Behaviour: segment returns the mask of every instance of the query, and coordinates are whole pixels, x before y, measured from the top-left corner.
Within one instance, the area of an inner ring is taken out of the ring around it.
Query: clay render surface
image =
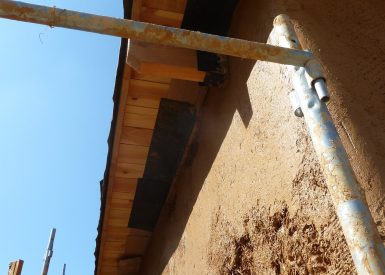
[[[198,125],[166,206],[163,210],[143,265],[142,274],[355,274],[355,270],[316,157],[303,120],[294,116],[290,106],[288,94],[291,90],[291,78],[286,67],[282,65],[229,58],[229,79],[225,88],[210,89],[201,111]],[[290,1],[271,1],[241,0],[234,16],[230,36],[261,42],[268,41],[274,17],[283,12],[292,18],[303,46],[312,50],[324,68],[332,98],[328,106],[358,179],[366,193],[367,201],[381,236],[385,239],[385,76],[385,2],[380,0],[354,1]]]

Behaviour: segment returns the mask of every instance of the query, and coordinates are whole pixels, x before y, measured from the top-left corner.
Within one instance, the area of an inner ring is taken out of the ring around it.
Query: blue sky
[[[118,38],[33,24],[0,19],[0,204],[0,274],[7,274],[8,262],[19,258],[24,260],[23,275],[40,274],[45,250],[51,228],[56,226],[57,232],[49,274],[60,274],[63,264],[67,263],[67,274],[92,274],[94,269],[94,250],[100,203],[99,182],[102,178],[105,168],[107,152],[107,141],[112,113],[112,99],[120,41]],[[39,1],[30,1],[30,3],[46,5],[117,17],[122,17],[122,1],[90,0],[77,1],[73,0]]]

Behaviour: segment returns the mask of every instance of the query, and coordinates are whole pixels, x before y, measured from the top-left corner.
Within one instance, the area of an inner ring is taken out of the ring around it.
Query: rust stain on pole
[[[141,41],[210,52],[247,59],[267,61],[277,63],[298,66],[303,66],[309,60],[313,58],[312,54],[308,52],[300,50],[274,46],[262,43],[255,42],[192,31],[135,21],[97,15],[56,8],[30,4],[16,1],[0,0],[0,17],[15,20],[60,27],[80,30],[102,34],[133,39]]]

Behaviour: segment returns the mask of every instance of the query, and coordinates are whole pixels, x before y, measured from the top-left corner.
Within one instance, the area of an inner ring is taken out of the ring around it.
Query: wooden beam
[[[104,250],[103,253],[103,260],[118,260],[120,258],[124,257],[125,255],[124,251],[120,252],[116,251],[110,251]],[[103,269],[103,266],[102,267]]]
[[[187,0],[142,0],[144,6],[155,9],[159,9],[176,12],[179,13],[184,13],[186,5]]]
[[[102,262],[102,266],[108,266],[117,267],[118,265],[118,261],[120,260],[116,259],[107,259],[109,260],[105,260]]]
[[[154,75],[150,75],[142,74],[134,70],[133,69],[133,73],[132,77],[133,79],[142,80],[146,80],[146,81],[162,83],[168,84],[171,82],[171,78],[163,77]]]
[[[126,255],[144,255],[150,239],[150,237],[142,236],[130,236],[130,234],[127,238],[125,251]]]
[[[189,82],[178,80],[174,80],[170,86],[169,92],[167,98],[168,99],[174,99],[172,100],[187,102],[191,104],[196,105],[198,101],[198,98],[205,94],[205,92],[207,88],[202,86],[199,86],[197,83],[193,82]]]
[[[125,235],[122,234],[118,235],[111,233],[104,232],[104,234],[106,234],[105,242],[108,241],[126,241],[126,238],[127,234]],[[110,226],[110,227],[122,229],[126,229],[124,227],[114,226]]]
[[[105,244],[105,251],[115,251],[121,253],[125,251],[125,247],[126,243],[125,241],[106,241]],[[116,261],[116,265],[117,267],[117,263]]]
[[[142,0],[133,0],[132,7],[131,15],[131,19],[134,20],[140,21],[141,19],[141,14],[140,16],[142,5]]]
[[[174,79],[184,80],[198,82],[202,82],[205,80],[206,72],[200,71],[195,67],[180,67],[167,64],[151,63],[143,63],[140,68],[140,72],[144,74],[157,76],[169,78]]]
[[[206,72],[198,70],[197,61],[197,56],[195,50],[186,49],[164,46],[157,44],[152,44],[131,40],[129,40],[128,45],[127,57],[126,62],[137,72],[144,75],[150,75],[158,77],[185,80],[203,82],[206,76]]]
[[[135,275],[139,273],[140,266],[142,261],[142,257],[129,257],[131,258],[126,258],[119,260],[118,264],[119,268],[119,275]]]
[[[142,6],[140,15],[141,21],[165,26],[172,27],[180,28],[181,25],[183,20],[183,13],[179,13],[165,10],[155,9]]]

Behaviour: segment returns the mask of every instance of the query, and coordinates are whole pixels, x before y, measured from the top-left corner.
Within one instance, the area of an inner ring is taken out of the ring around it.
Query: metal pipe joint
[[[273,24],[274,28],[274,34],[276,38],[277,44],[281,47],[285,47],[293,49],[301,50],[301,46],[297,34],[289,16],[284,14],[280,14],[274,18]],[[305,68],[305,75],[309,85],[314,88],[318,96],[321,101],[325,102],[329,101],[330,96],[328,90],[326,86],[326,82],[323,71],[320,64],[316,59],[312,58],[305,63],[303,67]],[[303,117],[303,113],[301,109],[297,93],[294,89],[289,95],[290,100],[295,116],[299,117]],[[302,66],[296,66],[291,68],[295,71]]]
[[[324,102],[328,102],[330,98],[328,90],[326,86],[326,79],[323,72],[322,68],[319,62],[315,59],[310,59],[312,60],[307,61],[305,65],[305,76],[307,81],[309,85],[315,89],[320,100]]]
[[[288,15],[284,14],[280,14],[274,18],[273,24],[274,28],[275,34],[277,37],[278,42],[277,40],[279,46],[282,47],[300,50],[301,48],[297,35]]]
[[[319,100],[325,103],[329,101],[330,98],[325,79],[320,65],[316,60],[313,59],[306,63],[304,68],[296,67],[295,72],[301,71],[304,76],[308,85],[308,87],[312,89],[316,94],[318,96]],[[303,114],[299,98],[298,83],[295,85],[296,81],[294,78],[294,89],[289,95],[291,104],[294,111],[295,116],[299,117],[303,117]]]
[[[303,113],[301,108],[299,100],[298,95],[295,89],[289,93],[290,102],[292,107],[292,108],[294,112],[294,115],[298,117],[303,117]]]

